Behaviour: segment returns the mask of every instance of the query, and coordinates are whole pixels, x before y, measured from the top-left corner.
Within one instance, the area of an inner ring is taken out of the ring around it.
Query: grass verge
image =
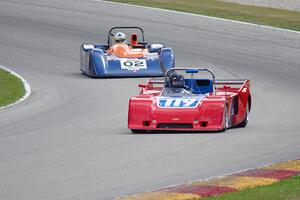
[[[24,96],[25,92],[25,90],[22,82],[20,79],[13,75],[11,73],[4,70],[0,69],[0,107],[16,102],[16,101]]]
[[[198,14],[229,19],[247,22],[272,26],[281,28],[285,29],[289,29],[293,30],[300,31],[300,12],[278,9],[262,7],[254,6],[242,5],[234,3],[230,3],[216,0],[145,0],[106,0],[108,1],[126,3],[146,6],[167,9]]]
[[[300,176],[294,176],[294,177],[281,181],[280,181],[268,186],[262,186],[250,189],[243,190],[239,192],[236,192],[224,194],[220,196],[207,198],[201,198],[201,200],[255,200],[299,200],[300,198]]]

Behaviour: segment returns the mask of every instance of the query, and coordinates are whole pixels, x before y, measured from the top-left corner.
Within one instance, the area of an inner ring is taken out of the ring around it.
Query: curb
[[[15,102],[5,106],[1,107],[0,106],[0,110],[5,109],[12,106],[17,104],[25,100],[30,96],[31,92],[31,88],[28,82],[21,76],[14,71],[8,68],[1,65],[0,64],[0,69],[4,69],[3,70],[7,71],[21,80],[23,84],[25,90],[25,94],[20,99]]]
[[[181,14],[185,15],[194,16],[215,20],[234,23],[245,25],[258,27],[265,28],[273,30],[281,31],[299,34],[300,32],[300,31],[293,30],[276,27],[268,26],[269,25],[255,24],[253,23],[240,21],[222,18],[210,16],[202,15],[200,14],[190,13],[179,11],[164,9],[162,8],[150,7],[139,5],[130,4],[117,2],[113,2],[104,0],[89,0],[89,1],[97,3],[101,3],[112,4],[121,5],[131,7],[141,8],[167,12]]]
[[[300,159],[296,159],[294,160],[290,160],[277,163],[258,168],[237,172],[233,174],[206,180],[201,180],[185,184],[164,188],[156,191],[136,194],[131,196],[123,197],[119,197],[114,200],[184,200],[198,200],[203,197],[207,197],[216,196],[226,193],[240,191],[249,188],[253,188],[259,186],[263,186],[270,185],[274,183],[291,177],[300,174]]]

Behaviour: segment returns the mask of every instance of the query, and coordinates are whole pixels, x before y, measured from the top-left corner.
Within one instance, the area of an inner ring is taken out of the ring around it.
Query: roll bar
[[[149,80],[148,83],[151,84],[164,84],[165,82],[165,80],[161,78],[153,78]]]
[[[214,73],[211,69],[207,68],[171,68],[173,69],[169,69],[165,74],[165,79],[167,79],[170,75],[172,72],[177,71],[186,71],[190,70],[192,71],[187,73],[198,73],[200,71],[205,71],[210,73],[212,77],[213,82],[216,82],[215,78],[215,74]]]
[[[249,79],[237,79],[217,80],[215,79],[215,75],[213,71],[209,68],[171,68],[173,69],[169,69],[165,74],[165,81],[168,79],[172,72],[177,71],[184,71],[191,74],[198,73],[199,71],[203,71],[208,72],[211,74],[213,83],[214,91],[215,93],[216,89],[216,85],[240,85],[245,84],[245,82]]]
[[[111,41],[110,37],[114,37],[114,34],[111,32],[114,31],[116,29],[138,29],[142,34],[142,41],[145,42],[144,34],[144,30],[140,27],[134,26],[130,27],[132,26],[125,27],[119,26],[121,27],[114,27],[109,30],[108,37],[108,44],[109,48],[111,45]]]
[[[167,80],[172,72],[177,71],[185,71],[186,73],[190,73],[192,74],[200,72],[198,71],[202,71],[209,72],[211,74],[213,82],[214,83],[216,82],[215,78],[215,74],[214,73],[211,69],[207,68],[171,68],[173,69],[169,69],[165,74],[165,80]],[[213,84],[214,92],[214,93],[216,92],[216,88],[215,84]]]

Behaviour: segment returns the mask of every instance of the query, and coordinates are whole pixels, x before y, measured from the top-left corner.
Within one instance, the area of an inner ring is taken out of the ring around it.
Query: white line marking
[[[300,31],[298,31],[286,29],[275,27],[265,25],[255,24],[252,23],[239,21],[221,18],[203,15],[200,14],[188,13],[180,11],[169,10],[160,8],[149,7],[145,6],[128,4],[124,3],[114,2],[110,2],[103,0],[90,0],[90,1],[98,3],[115,4],[117,4],[125,6],[141,8],[148,9],[156,10],[161,11],[174,13],[186,15],[193,16],[201,17],[210,19],[222,21],[235,23],[252,26],[270,29],[275,30],[288,32],[300,34]]]
[[[20,79],[22,81],[25,91],[25,93],[22,98],[13,103],[10,104],[2,107],[0,107],[0,110],[10,107],[19,103],[25,100],[30,96],[31,92],[31,88],[28,82],[21,76],[14,71],[8,68],[1,65],[0,64],[0,68],[11,73],[13,75]]]

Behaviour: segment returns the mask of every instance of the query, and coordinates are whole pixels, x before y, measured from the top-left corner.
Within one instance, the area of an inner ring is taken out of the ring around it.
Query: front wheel
[[[139,133],[145,133],[147,131],[143,130],[135,129],[131,129],[131,132],[134,133],[138,134]]]
[[[223,127],[222,131],[225,132],[229,127],[229,122],[228,111],[228,107],[226,104],[223,114]]]

